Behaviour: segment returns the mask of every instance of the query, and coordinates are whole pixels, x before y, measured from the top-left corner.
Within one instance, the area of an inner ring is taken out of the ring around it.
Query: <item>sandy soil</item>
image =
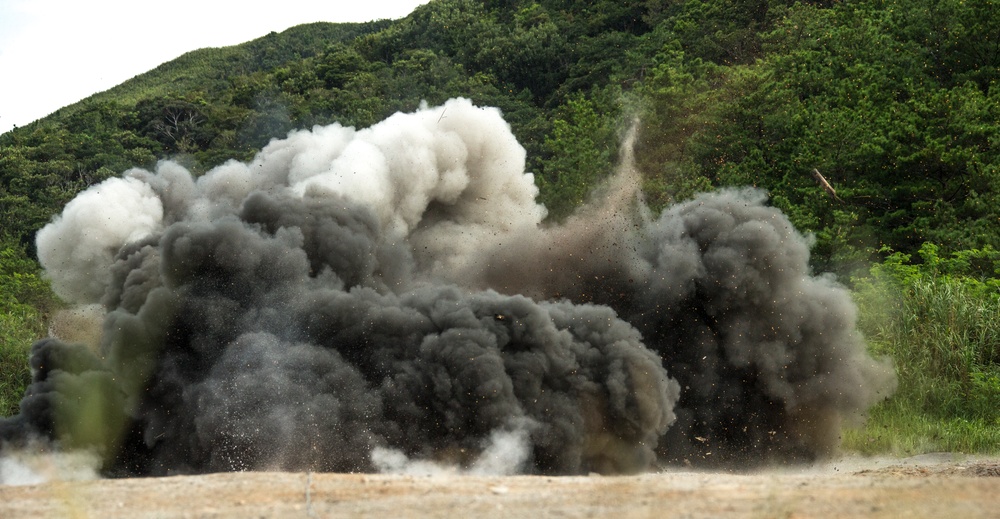
[[[59,482],[21,486],[0,486],[0,516],[7,519],[47,517],[103,518],[383,517],[472,518],[511,517],[612,517],[616,519],[655,517],[701,518],[720,517],[787,518],[824,517],[922,518],[940,517],[957,518],[1000,517],[1000,459],[966,459],[942,453],[900,460],[845,459],[814,467],[743,474],[672,471],[624,477],[551,477],[537,476],[491,477],[440,474],[428,476],[257,472],[161,478]]]

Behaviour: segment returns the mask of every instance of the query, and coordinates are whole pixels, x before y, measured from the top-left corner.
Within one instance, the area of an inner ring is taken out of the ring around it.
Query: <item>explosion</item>
[[[492,473],[618,473],[648,470],[660,461],[745,467],[770,461],[809,461],[833,451],[842,425],[891,393],[895,384],[890,366],[867,355],[849,293],[831,279],[810,273],[808,242],[757,189],[723,190],[673,206],[655,218],[643,206],[629,155],[606,191],[562,224],[546,224],[532,175],[525,172],[525,152],[498,111],[455,98],[441,106],[393,116],[365,130],[334,125],[294,132],[269,144],[249,163],[230,161],[197,178],[175,162],[163,161],[154,172],[136,169],[87,189],[37,235],[39,258],[59,296],[96,317],[93,332],[63,333],[32,346],[33,379],[17,416],[0,420],[0,441],[8,451],[44,444],[55,450],[93,452],[102,475],[123,476],[258,470],[374,471],[425,461]]]

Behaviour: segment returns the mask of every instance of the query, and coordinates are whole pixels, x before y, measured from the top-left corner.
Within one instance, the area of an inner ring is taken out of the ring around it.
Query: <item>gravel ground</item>
[[[0,486],[0,517],[11,519],[46,517],[101,518],[402,517],[438,518],[547,517],[613,517],[617,519],[655,517],[701,518],[720,517],[787,518],[823,517],[924,518],[955,518],[1000,517],[1000,459],[962,458],[947,453],[903,459],[844,459],[819,466],[745,474],[670,470],[634,476],[547,477],[543,476],[486,477],[444,473],[419,476],[259,472],[154,478],[52,482],[34,485]]]

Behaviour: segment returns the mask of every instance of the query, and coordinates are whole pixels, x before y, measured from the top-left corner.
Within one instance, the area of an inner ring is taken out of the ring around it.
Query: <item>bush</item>
[[[864,452],[888,451],[899,454],[944,450],[971,452],[996,451],[1000,448],[1000,362],[1000,280],[995,277],[1000,261],[997,251],[990,249],[965,250],[941,257],[937,246],[925,243],[919,252],[920,260],[914,263],[909,255],[895,253],[873,268],[869,277],[855,282],[855,294],[860,310],[862,330],[876,353],[891,356],[899,377],[899,389],[894,397],[873,410],[866,429],[848,435],[846,446]]]
[[[16,413],[21,398],[30,379],[28,356],[30,347],[33,342],[45,336],[47,314],[55,308],[57,302],[47,283],[41,278],[37,264],[28,258],[22,249],[9,241],[0,242],[0,416],[8,416]]]

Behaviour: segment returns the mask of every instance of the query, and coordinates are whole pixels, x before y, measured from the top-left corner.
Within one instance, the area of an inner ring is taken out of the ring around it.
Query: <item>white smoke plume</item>
[[[0,485],[20,486],[41,484],[53,481],[80,481],[97,479],[99,476],[97,470],[100,464],[100,459],[88,451],[82,450],[66,452],[51,452],[44,448],[38,449],[25,449],[5,453],[0,459]]]
[[[99,347],[48,338],[33,346],[34,378],[15,417],[0,420],[0,441],[10,450],[46,437],[64,449],[97,451],[105,475],[144,475],[263,469],[346,471],[409,471],[438,466],[470,473],[615,473],[649,469],[658,461],[692,459],[711,464],[753,464],[772,459],[809,460],[832,450],[839,426],[893,391],[891,369],[868,356],[855,326],[854,308],[844,288],[809,272],[807,242],[757,190],[725,191],[680,204],[653,218],[642,205],[628,155],[613,185],[562,225],[548,226],[521,148],[498,110],[456,99],[359,130],[334,124],[274,140],[249,163],[228,162],[197,178],[176,163],[162,162],[155,171],[133,170],[83,192],[38,237],[40,260],[63,298],[80,304],[101,303],[104,317]]]
[[[453,459],[411,459],[400,450],[376,446],[372,453],[372,460],[377,470],[382,473],[418,476],[430,476],[464,474],[483,476],[502,476],[519,474],[523,472],[531,458],[531,443],[529,430],[525,428],[495,429],[483,443],[483,448],[471,462],[463,462],[462,458],[466,458],[466,452],[452,452]]]
[[[160,229],[163,216],[163,208],[160,200],[148,185],[134,178],[113,178],[89,188],[68,203],[62,214],[39,232],[37,237],[38,257],[51,281],[54,291],[67,302],[84,304],[99,302],[110,280],[110,269],[115,256],[122,245],[141,239]]]

